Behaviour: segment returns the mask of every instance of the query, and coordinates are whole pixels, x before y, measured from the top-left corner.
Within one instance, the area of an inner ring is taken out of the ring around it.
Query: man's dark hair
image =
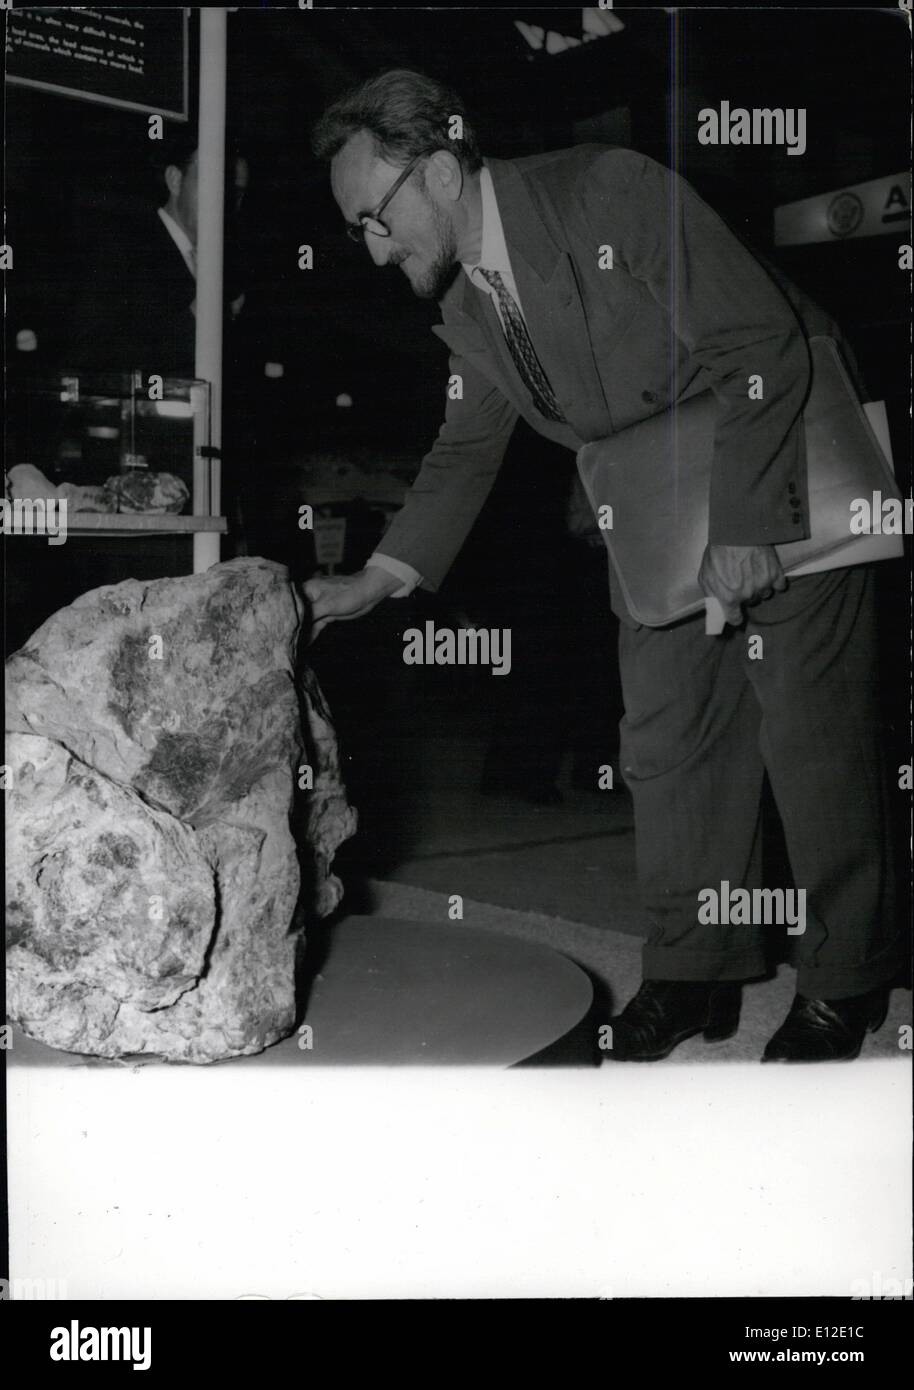
[[[196,127],[183,127],[177,130],[166,131],[165,137],[160,141],[149,141],[148,159],[153,189],[160,199],[168,194],[164,176],[169,166],[175,166],[185,175],[197,149],[198,143]],[[233,133],[227,131],[225,142],[225,173],[227,192],[233,188],[235,164],[239,158],[247,158],[246,152]]]
[[[157,175],[163,179],[166,168],[173,165],[185,173],[197,148],[197,130],[183,127],[177,130],[166,129],[164,139],[157,141],[150,141],[150,164]]]
[[[176,130],[167,128],[163,140],[149,141],[148,158],[152,189],[160,201],[167,196],[167,188],[165,182],[165,174],[168,167],[174,165],[185,174],[197,147],[197,134],[195,128],[182,127]]]
[[[438,149],[449,150],[458,158],[465,172],[473,173],[483,165],[475,133],[468,119],[461,99],[446,86],[420,73],[404,69],[394,69],[380,73],[346,92],[325,111],[312,130],[312,150],[317,158],[328,161],[360,130],[367,130],[374,139],[377,154],[392,164],[404,167],[416,156]],[[451,118],[458,115],[462,122],[462,139],[450,139]]]

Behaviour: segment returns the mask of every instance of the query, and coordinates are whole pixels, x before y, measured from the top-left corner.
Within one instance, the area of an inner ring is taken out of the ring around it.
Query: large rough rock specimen
[[[129,581],[89,592],[48,620],[7,663],[7,761],[13,775],[7,797],[8,1014],[29,1035],[58,1048],[108,1057],[149,1054],[200,1063],[259,1050],[289,1034],[295,1024],[295,966],[307,917],[329,913],[342,894],[329,868],[336,848],[356,827],[341,784],[335,738],[318,684],[308,671],[296,676],[296,650],[304,613],[284,567],[254,558],[231,561],[194,576],[148,582]],[[313,789],[299,790],[300,766],[312,768]]]

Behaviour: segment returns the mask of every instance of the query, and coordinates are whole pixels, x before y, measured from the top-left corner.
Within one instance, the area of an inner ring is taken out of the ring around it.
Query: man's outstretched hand
[[[303,591],[312,606],[313,625],[311,638],[312,642],[329,622],[358,618],[369,612],[383,599],[401,586],[402,581],[379,567],[370,566],[352,575],[338,576],[316,576],[304,582]]]
[[[699,572],[699,583],[705,594],[717,598],[724,610],[726,623],[738,626],[743,620],[742,605],[758,602],[787,587],[787,581],[774,546],[741,546],[707,545]]]

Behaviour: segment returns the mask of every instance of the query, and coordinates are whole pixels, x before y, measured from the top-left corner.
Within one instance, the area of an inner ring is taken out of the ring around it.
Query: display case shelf
[[[227,521],[225,517],[216,516],[104,513],[75,512],[67,517],[67,537],[91,536],[100,537],[111,536],[122,537],[126,536],[171,535],[199,533],[227,533]]]

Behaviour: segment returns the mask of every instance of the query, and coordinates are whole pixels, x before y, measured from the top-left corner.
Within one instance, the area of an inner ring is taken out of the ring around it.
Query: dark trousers
[[[653,929],[644,949],[644,978],[676,980],[740,980],[766,972],[765,933],[785,933],[780,925],[708,925],[698,921],[700,889],[761,887],[761,796],[765,769],[781,816],[796,889],[806,889],[806,931],[795,936],[798,991],[808,997],[839,998],[860,994],[891,978],[900,964],[887,784],[879,728],[874,570],[861,567],[793,580],[786,591],[748,609],[744,628],[706,637],[702,616],[666,629],[620,627],[620,661],[625,713],[620,726],[622,772],[634,798],[637,866],[642,899]],[[756,635],[763,641],[759,660],[750,657]]]

